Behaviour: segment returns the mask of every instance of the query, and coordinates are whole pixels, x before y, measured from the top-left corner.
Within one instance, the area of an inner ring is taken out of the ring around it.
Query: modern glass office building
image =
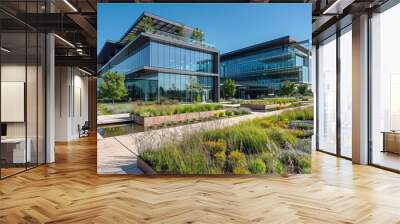
[[[215,47],[202,41],[198,41],[191,38],[194,29],[166,19],[147,13],[143,13],[126,33],[122,37],[119,42],[107,42],[98,54],[98,60],[101,67],[98,73],[103,74],[109,71],[114,71],[122,73],[126,76],[125,83],[128,90],[130,100],[156,101],[160,101],[168,99],[177,100],[183,102],[192,102],[197,98],[204,102],[209,101],[218,101],[219,97],[219,52]],[[143,31],[140,27],[140,22],[146,18],[151,18],[152,25],[154,31]]]
[[[275,94],[280,87],[282,82],[287,80],[298,83],[304,83],[311,84],[311,74],[309,69],[310,59],[309,41],[298,42],[288,36],[287,36],[248,47],[237,50],[221,55],[221,79],[231,79],[235,80],[238,87],[237,97],[242,98],[254,98],[266,96],[271,94]]]

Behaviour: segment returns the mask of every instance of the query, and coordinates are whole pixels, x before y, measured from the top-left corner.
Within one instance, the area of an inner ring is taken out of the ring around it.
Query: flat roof
[[[125,44],[128,40],[128,36],[132,33],[136,33],[139,31],[140,27],[138,26],[141,20],[147,17],[151,18],[153,23],[153,27],[157,30],[160,30],[164,32],[173,33],[177,33],[178,29],[183,26],[184,29],[190,32],[194,30],[194,28],[187,26],[182,23],[180,23],[170,20],[161,17],[150,13],[148,12],[143,12],[142,14],[132,25],[125,33],[120,39],[119,42]]]
[[[264,42],[246,47],[226,53],[221,55],[221,60],[225,60],[252,53],[256,52],[260,50],[277,47],[279,46],[292,44],[290,45],[292,45],[296,48],[305,53],[309,53],[310,51],[299,44],[303,42],[297,42],[296,40],[289,36],[285,36],[283,37],[282,37]]]

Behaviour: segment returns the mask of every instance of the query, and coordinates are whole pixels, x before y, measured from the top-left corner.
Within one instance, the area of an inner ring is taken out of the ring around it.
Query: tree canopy
[[[236,92],[236,84],[234,80],[230,79],[226,79],[223,84],[223,90],[224,96],[230,98],[235,96]]]
[[[293,82],[287,80],[283,82],[282,81],[281,86],[279,91],[280,95],[285,96],[293,96],[296,92],[296,84]]]
[[[101,78],[104,81],[100,84],[99,89],[101,98],[110,99],[114,105],[115,100],[120,100],[124,97],[127,96],[127,90],[124,83],[125,79],[125,78],[124,74],[119,73],[112,71],[108,71],[108,72],[102,75]]]
[[[302,83],[297,86],[297,91],[299,94],[304,96],[309,94],[309,88],[308,84],[304,83]]]

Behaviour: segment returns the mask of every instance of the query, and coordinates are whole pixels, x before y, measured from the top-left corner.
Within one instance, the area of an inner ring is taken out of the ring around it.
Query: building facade
[[[308,49],[309,41],[297,42],[288,36],[280,38],[237,50],[221,55],[221,83],[225,79],[230,79],[235,80],[238,88],[237,97],[242,98],[254,98],[263,97],[276,94],[280,87],[282,82],[287,80],[298,83],[304,83],[311,84],[311,74],[309,69],[310,61],[310,50]]]
[[[150,101],[176,100],[182,102],[203,101],[201,102],[215,101],[219,101],[219,52],[215,47],[202,41],[193,40],[191,37],[194,29],[165,19],[148,13],[143,13],[129,30],[123,36],[119,42],[107,42],[98,55],[99,62],[101,67],[98,73],[102,74],[112,70],[126,75],[125,84],[128,90],[128,98],[133,101],[137,100]],[[150,32],[141,30],[140,23],[146,18],[150,18],[154,30]],[[128,38],[134,36],[133,40]]]

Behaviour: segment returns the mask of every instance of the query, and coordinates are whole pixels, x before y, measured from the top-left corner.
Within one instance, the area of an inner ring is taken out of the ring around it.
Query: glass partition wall
[[[317,121],[317,150],[349,159],[352,157],[352,94],[352,31],[351,24],[318,44],[317,51],[317,112],[318,116]]]
[[[370,139],[372,143],[370,150],[370,162],[374,165],[393,170],[400,171],[400,71],[400,65],[398,56],[400,51],[400,34],[398,30],[398,23],[400,20],[400,3],[385,11],[373,15],[371,19],[371,61],[370,94]]]
[[[337,136],[336,138],[337,131],[336,126],[336,98],[337,94],[336,91],[337,87],[336,56],[336,35],[331,36],[331,37],[319,44],[318,51],[318,99],[317,103],[318,109],[318,149],[329,153],[336,154],[336,144]]]
[[[0,45],[1,49],[0,64],[0,79],[1,83],[0,88],[1,92],[0,103],[1,138],[0,151],[0,179],[4,178],[37,166],[41,164],[45,163],[45,35],[37,31],[25,24],[18,22],[13,18],[0,12]],[[27,13],[37,9],[31,5],[25,5],[22,1],[18,6],[24,8]],[[11,26],[9,25],[10,21],[16,23]]]

